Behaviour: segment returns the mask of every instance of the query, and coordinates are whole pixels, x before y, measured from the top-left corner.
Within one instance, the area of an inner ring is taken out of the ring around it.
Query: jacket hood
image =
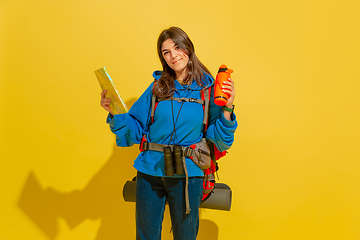
[[[175,81],[175,84],[177,88],[189,88],[195,90],[200,90],[203,88],[197,84],[196,81],[193,81],[189,87],[186,85],[182,85],[177,81]],[[208,74],[204,73],[204,76],[202,80],[204,84],[206,87],[207,88],[213,85],[214,81],[214,80],[213,76]],[[156,79],[154,80],[159,80],[161,76],[163,71],[160,71],[158,70],[153,72],[153,77]]]

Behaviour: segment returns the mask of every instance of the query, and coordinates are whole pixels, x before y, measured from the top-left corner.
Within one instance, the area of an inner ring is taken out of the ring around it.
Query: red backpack
[[[226,155],[227,151],[219,151],[216,145],[209,140],[206,140],[208,146],[210,150],[211,163],[209,168],[204,169],[203,193],[202,202],[209,198],[215,187],[215,173],[219,170],[217,160]],[[159,101],[168,100],[186,101],[191,102],[196,102],[203,105],[204,114],[203,125],[203,133],[205,133],[208,127],[208,123],[209,107],[211,91],[212,87],[201,90],[201,100],[192,98],[178,98],[172,97],[164,99],[159,99],[153,94],[152,100],[151,113],[151,124],[153,123],[155,110]],[[147,144],[149,144],[144,136],[140,144],[140,151],[144,151],[149,149]],[[162,151],[162,147],[158,149]],[[193,158],[190,156],[191,160]],[[154,83],[156,83],[156,79]]]

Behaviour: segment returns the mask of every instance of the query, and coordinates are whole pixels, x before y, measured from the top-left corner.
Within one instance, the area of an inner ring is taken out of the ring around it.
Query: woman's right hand
[[[110,107],[111,99],[105,97],[105,95],[107,91],[108,90],[103,90],[105,91],[101,92],[101,98],[100,105],[107,111],[111,114],[114,115]]]

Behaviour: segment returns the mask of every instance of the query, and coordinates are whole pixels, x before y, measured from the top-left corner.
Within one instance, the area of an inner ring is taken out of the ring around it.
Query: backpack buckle
[[[149,149],[149,146],[147,141],[142,141],[140,144],[139,148],[141,152],[146,151]]]
[[[149,147],[148,144],[148,142],[146,141],[144,142],[143,143],[143,147],[144,151],[147,151]]]
[[[197,102],[197,99],[195,98],[189,98],[189,102]]]
[[[183,154],[184,152],[184,156],[186,156],[192,158],[194,154],[194,150],[195,151],[191,146],[189,147],[187,147],[185,148]]]

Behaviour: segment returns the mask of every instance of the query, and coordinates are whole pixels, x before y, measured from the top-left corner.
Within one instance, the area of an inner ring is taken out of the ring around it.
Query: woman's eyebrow
[[[167,51],[169,50],[167,49],[163,49],[162,52]],[[177,45],[176,42],[173,46],[174,47],[178,46]]]

